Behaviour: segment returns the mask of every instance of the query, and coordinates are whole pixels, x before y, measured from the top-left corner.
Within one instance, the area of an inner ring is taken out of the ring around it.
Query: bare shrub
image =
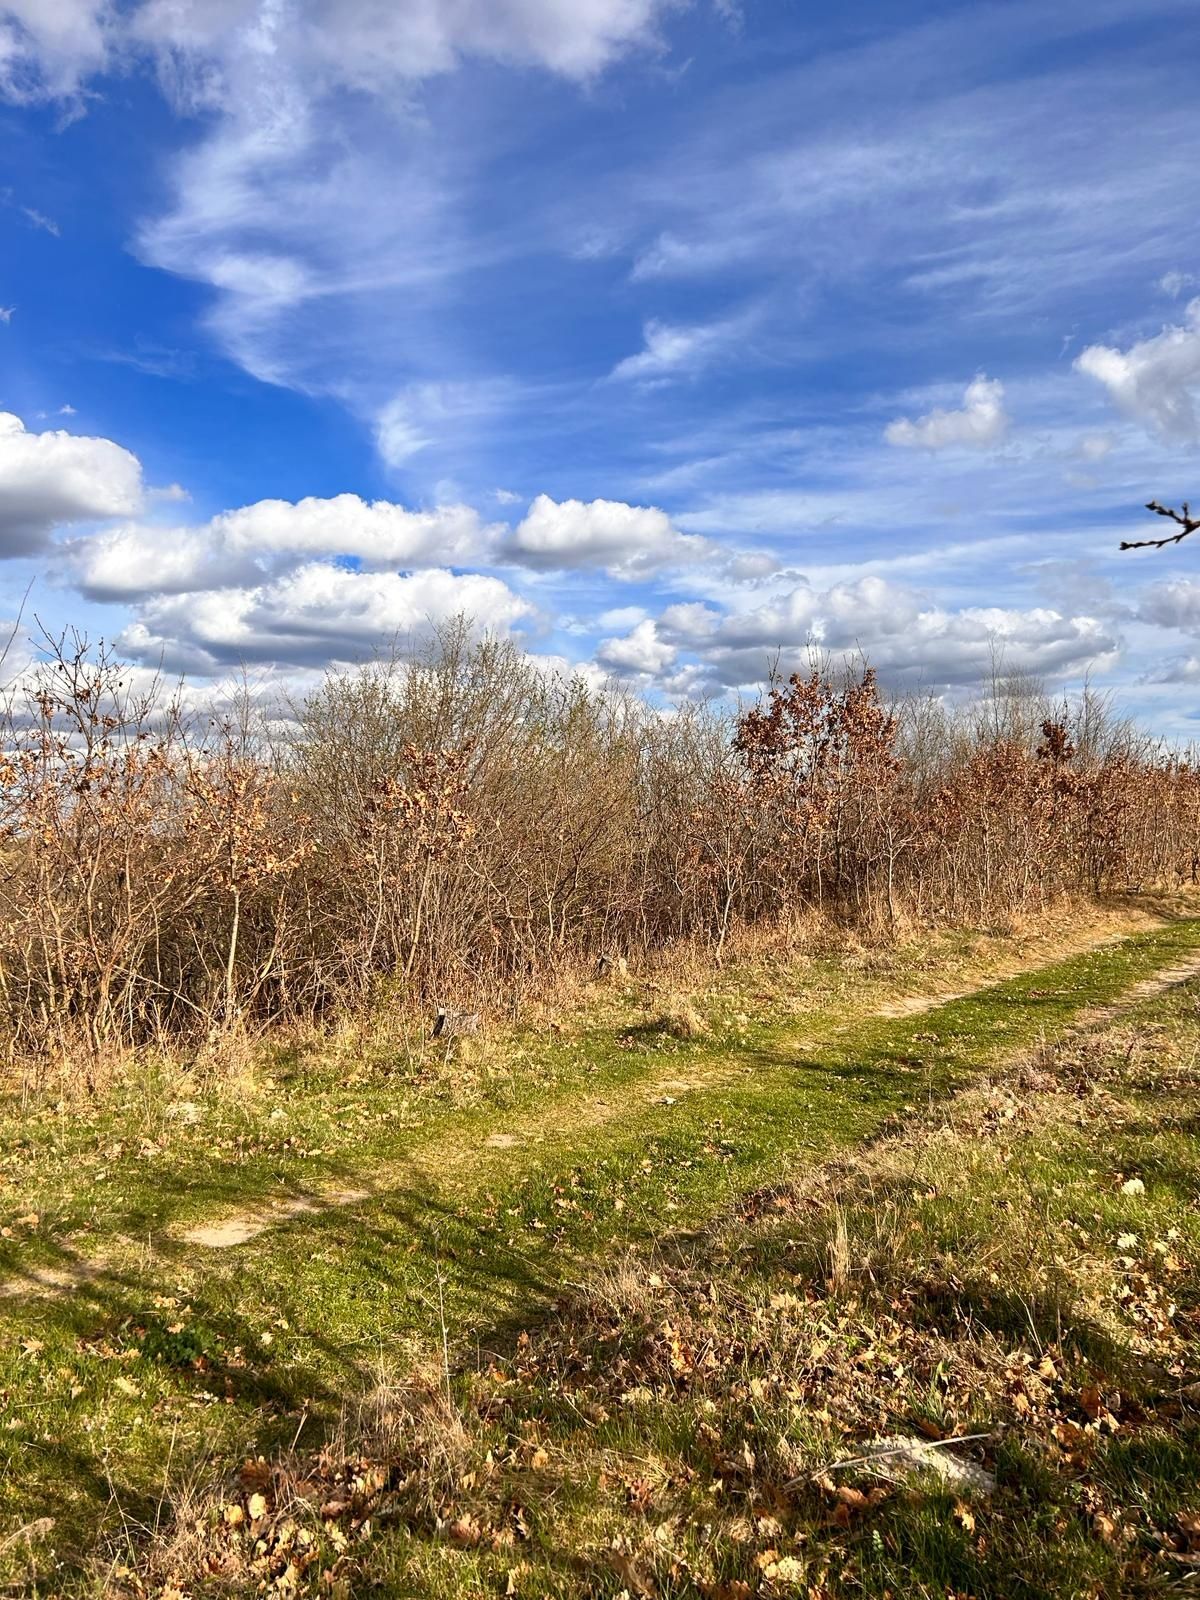
[[[436,1009],[512,1017],[531,999],[566,994],[599,972],[684,971],[693,959],[719,960],[730,944],[808,948],[847,928],[868,940],[934,921],[994,927],[1068,897],[1200,883],[1200,777],[1188,761],[1141,738],[1097,695],[1054,706],[1030,683],[999,682],[975,710],[955,717],[933,701],[883,702],[874,673],[815,670],[777,683],[740,715],[698,705],[665,715],[634,697],[543,674],[511,643],[474,639],[465,622],[445,629],[424,657],[332,674],[274,736],[244,707],[215,719],[184,714],[181,697],[78,638],[45,642],[44,661],[8,700],[0,736],[0,1036],[11,1067],[91,1088],[123,1052],[146,1048],[212,1060],[267,1027],[353,1032],[369,1016],[407,1040]]]

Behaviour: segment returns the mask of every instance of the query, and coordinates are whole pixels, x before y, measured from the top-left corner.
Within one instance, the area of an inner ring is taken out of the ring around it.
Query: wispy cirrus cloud
[[[612,379],[644,383],[659,383],[693,374],[731,349],[733,345],[747,335],[754,323],[752,314],[698,324],[682,325],[651,319],[643,325],[643,349],[621,359],[612,370]]]
[[[101,350],[124,367],[108,387],[145,461],[187,480],[200,511],[102,492],[104,450],[91,450],[88,490],[10,539],[9,585],[43,572],[140,656],[213,672],[240,658],[309,673],[460,608],[585,665],[669,696],[750,688],[775,654],[798,663],[809,645],[868,656],[900,683],[964,695],[1000,648],[1010,664],[1062,681],[1089,668],[1129,683],[1192,626],[1182,592],[1131,598],[1115,547],[1146,497],[1186,493],[1196,435],[1193,313],[1183,308],[1200,252],[1194,181],[1200,136],[1166,50],[1195,0],[1103,0],[868,9],[852,27],[813,8],[748,7],[737,31],[704,0],[475,0],[380,7],[375,0],[0,0],[0,96],[73,115],[104,94],[89,174],[60,171],[42,143],[28,210],[62,227],[55,247],[11,196],[4,216],[29,276],[4,276],[3,295],[22,309],[3,339],[27,417],[51,415],[66,392],[91,419],[106,402],[80,355]],[[151,73],[170,108],[153,116],[154,183],[111,183],[105,194],[147,196],[111,230],[132,246],[117,324],[71,329],[49,374],[37,341],[56,320],[46,284],[90,232],[71,208],[107,169],[118,125],[137,149]],[[153,392],[163,376],[188,378],[174,421]],[[84,150],[94,118],[71,131],[71,151]]]

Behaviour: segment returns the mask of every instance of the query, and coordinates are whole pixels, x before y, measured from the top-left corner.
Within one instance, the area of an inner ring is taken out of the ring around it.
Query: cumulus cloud
[[[597,651],[597,663],[619,677],[657,677],[674,664],[678,654],[677,648],[662,638],[652,620],[647,619],[637,624],[627,636],[604,639]]]
[[[507,555],[517,563],[548,570],[603,569],[612,577],[630,581],[665,568],[711,557],[715,548],[706,538],[679,533],[664,510],[599,499],[587,503],[574,499],[557,503],[545,494],[538,496],[504,548]]]
[[[61,430],[31,433],[17,416],[0,411],[0,557],[28,555],[45,547],[51,530],[60,525],[137,513],[144,501],[141,465],[134,455],[110,440],[71,434]]]
[[[1150,585],[1143,592],[1137,611],[1139,619],[1156,626],[1173,628],[1188,632],[1200,632],[1200,582],[1186,577],[1178,577]]]
[[[153,594],[174,594],[257,581],[263,573],[249,552],[235,553],[214,539],[209,529],[128,524],[69,541],[55,551],[53,571],[58,580],[78,589],[87,599],[110,602],[133,600]]]
[[[109,600],[228,587],[257,582],[268,572],[296,564],[311,556],[348,558],[364,569],[433,565],[477,559],[485,552],[490,535],[473,509],[459,504],[418,512],[388,501],[367,502],[350,493],[328,498],[308,497],[297,502],[269,499],[219,514],[201,527],[167,528],[135,523],[72,541],[61,549],[59,572],[91,598]]]
[[[1185,324],[1165,327],[1159,334],[1129,346],[1126,350],[1097,344],[1086,348],[1075,361],[1075,368],[1103,384],[1116,408],[1168,442],[1190,444],[1200,439],[1196,394],[1200,381],[1200,297],[1187,304]]]
[[[998,654],[1007,669],[1054,676],[1076,671],[1113,656],[1119,640],[1099,618],[1066,615],[1049,607],[1020,610],[994,607],[944,608],[915,591],[874,576],[820,590],[803,581],[757,607],[727,612],[707,603],[687,602],[668,607],[657,620],[640,624],[624,639],[605,641],[597,655],[600,663],[625,676],[655,677],[668,689],[688,670],[702,692],[746,688],[761,682],[769,662],[777,659],[786,670],[803,668],[813,651],[867,659],[893,682],[941,690],[974,684],[989,673]]]
[[[936,408],[916,419],[901,418],[890,423],[885,430],[886,441],[894,446],[937,450],[952,448],[988,448],[1001,442],[1007,433],[1009,420],[1004,408],[1004,389],[1000,380],[991,380],[981,374],[970,383],[965,391],[963,408],[959,410]]]
[[[782,564],[778,558],[770,552],[760,550],[742,552],[729,558],[725,566],[726,575],[734,582],[752,584],[764,581],[774,576],[781,570]]]
[[[464,505],[443,506],[429,511],[410,510],[389,501],[364,502],[358,495],[344,494],[327,499],[309,497],[296,502],[266,500],[214,517],[211,527],[218,538],[233,551],[332,553],[351,556],[371,566],[466,560],[481,555],[483,531],[477,512]]]
[[[425,637],[432,625],[459,615],[468,616],[479,628],[504,633],[534,614],[532,606],[495,577],[433,569],[411,574],[357,572],[328,563],[311,562],[277,579],[254,585],[155,598],[142,606],[135,621],[119,636],[118,647],[138,661],[162,662],[167,669],[210,675],[237,664],[268,663],[299,668],[362,660],[394,640],[401,645]]]

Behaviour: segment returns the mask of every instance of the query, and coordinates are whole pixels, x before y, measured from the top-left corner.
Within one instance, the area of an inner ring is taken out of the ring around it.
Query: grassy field
[[[1,1556],[9,1592],[37,1595],[248,1591],[476,1595],[843,1593],[1114,1594],[1187,1573],[1188,1396],[1196,1164],[1190,1058],[1200,1028],[1187,987],[1103,1022],[1097,1044],[1053,1046],[1077,1021],[1200,951],[1200,923],[1115,913],[1027,938],[947,939],[918,949],[749,963],[679,998],[644,980],[599,994],[572,1020],[499,1037],[459,1060],[370,1058],[329,1047],[260,1058],[240,1081],[206,1088],[160,1074],[132,1078],[94,1106],[15,1105],[4,1127]],[[972,1448],[1000,1484],[982,1506],[830,1466],[866,1440],[911,1431],[989,1434]],[[1003,1074],[1037,1057],[1035,1076],[1010,1090]],[[1105,1272],[1123,1273],[1131,1305],[1109,1296]]]

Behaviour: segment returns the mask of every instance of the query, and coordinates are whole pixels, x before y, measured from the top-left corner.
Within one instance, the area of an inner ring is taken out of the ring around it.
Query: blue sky
[[[0,0],[0,619],[25,614],[102,633],[138,663],[217,682],[246,665],[263,681],[305,682],[462,611],[543,656],[669,699],[751,691],[773,659],[798,664],[811,646],[865,654],[894,685],[965,698],[997,661],[1069,688],[1091,676],[1159,732],[1191,736],[1200,681],[1200,580],[1192,548],[1119,554],[1119,540],[1155,532],[1142,502],[1200,497],[1200,125],[1186,89],[1200,58],[1195,0],[821,6],[753,0]]]

